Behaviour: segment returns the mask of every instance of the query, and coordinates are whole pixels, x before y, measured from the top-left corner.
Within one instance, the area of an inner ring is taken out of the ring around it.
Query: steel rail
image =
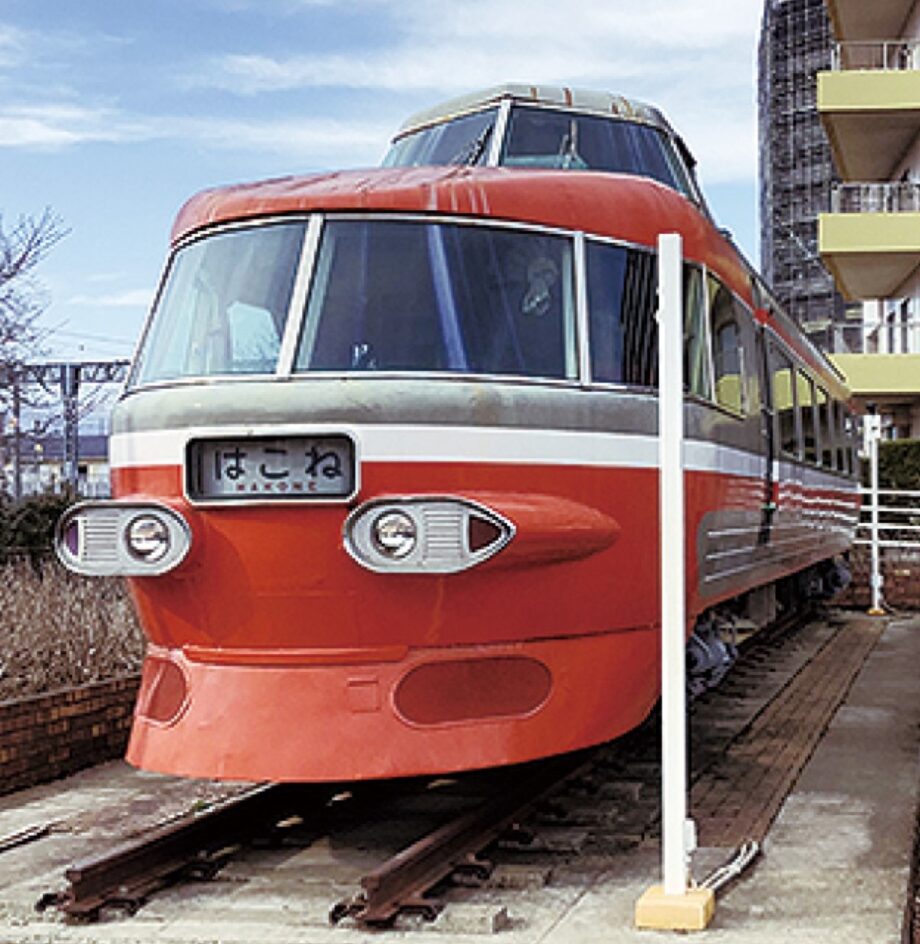
[[[348,916],[365,927],[387,926],[402,912],[417,913],[430,920],[434,919],[444,905],[427,893],[453,873],[461,870],[484,880],[491,871],[491,863],[478,857],[483,850],[518,823],[545,797],[590,764],[594,751],[588,750],[526,765],[519,772],[519,777],[500,795],[446,823],[398,853],[360,880],[361,890],[350,898],[342,899],[330,911],[329,920],[334,925]]]
[[[46,892],[36,904],[38,912],[55,906],[68,916],[88,921],[98,920],[102,908],[118,907],[133,915],[152,892],[185,877],[210,878],[226,863],[234,849],[271,830],[284,818],[305,810],[321,811],[338,789],[333,785],[274,784],[260,786],[245,794],[151,831],[101,854],[77,862],[64,871],[69,886],[62,891]]]

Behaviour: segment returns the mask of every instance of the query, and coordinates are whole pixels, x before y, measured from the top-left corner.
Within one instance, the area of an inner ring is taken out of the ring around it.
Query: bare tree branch
[[[0,215],[0,365],[12,367],[38,354],[40,335],[36,323],[47,304],[47,298],[34,276],[34,270],[46,255],[68,232],[60,218],[48,207],[38,217],[22,216],[11,229],[5,229]]]
[[[48,207],[38,216],[21,216],[11,228],[5,228],[0,214],[0,417],[9,409],[12,396],[11,372],[25,362],[42,356],[42,334],[37,323],[47,304],[47,296],[35,276],[35,269],[51,250],[68,232],[60,218]],[[38,407],[48,398],[33,390],[21,389],[21,405]],[[6,431],[0,428],[0,440]]]

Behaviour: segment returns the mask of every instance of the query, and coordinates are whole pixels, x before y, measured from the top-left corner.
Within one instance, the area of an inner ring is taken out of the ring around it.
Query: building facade
[[[863,301],[862,352],[839,356],[836,361],[861,399],[878,403],[889,436],[920,438],[920,0],[824,0],[834,36],[829,65],[818,74],[817,103],[841,181],[833,187],[829,208],[820,217],[819,252],[847,300]]]
[[[832,45],[830,26],[823,0],[765,0],[759,46],[758,119],[759,126],[761,270],[783,306],[824,351],[849,350],[860,344],[860,313],[849,312],[818,252],[818,215],[828,208],[835,174],[830,147],[816,107],[816,74],[830,66]]]
[[[69,486],[64,440],[60,433],[38,435],[27,433],[20,438],[18,463],[16,459],[12,436],[0,437],[0,489],[13,498],[66,491]],[[77,468],[77,495],[88,498],[101,498],[110,496],[108,454],[108,435],[104,433],[92,434],[81,432],[79,438],[79,460]]]

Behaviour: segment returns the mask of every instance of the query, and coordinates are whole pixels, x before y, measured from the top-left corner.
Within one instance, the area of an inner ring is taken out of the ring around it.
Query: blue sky
[[[70,0],[0,0],[0,212],[7,227],[21,214],[36,215],[50,205],[71,231],[37,271],[50,302],[42,323],[53,331],[45,346],[54,358],[95,359],[129,356],[162,268],[172,219],[187,196],[204,187],[283,174],[377,164],[392,133],[407,115],[449,96],[507,81],[569,85],[613,91],[654,103],[663,109],[697,156],[702,183],[717,218],[756,262],[756,161],[755,51],[761,4],[755,0],[589,0],[568,4],[552,0]]]

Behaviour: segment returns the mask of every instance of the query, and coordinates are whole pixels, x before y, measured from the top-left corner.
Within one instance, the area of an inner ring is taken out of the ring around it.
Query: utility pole
[[[13,493],[14,499],[19,500],[22,496],[21,442],[21,385],[18,378],[14,378],[12,390],[12,416],[11,420],[13,428]]]
[[[61,364],[60,379],[64,421],[63,442],[63,478],[69,484],[72,495],[77,495],[79,474],[79,425],[78,398],[80,382],[81,364]]]

